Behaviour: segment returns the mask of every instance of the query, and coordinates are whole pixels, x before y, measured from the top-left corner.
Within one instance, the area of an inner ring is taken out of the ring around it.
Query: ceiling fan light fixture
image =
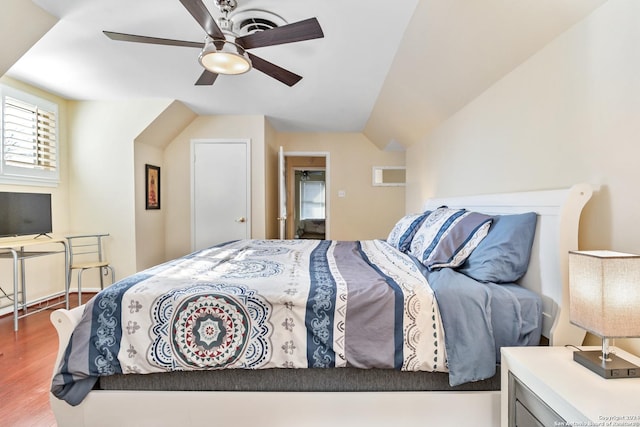
[[[199,56],[199,63],[206,69],[217,74],[236,75],[248,72],[252,66],[250,59],[244,49],[240,46],[227,40],[218,40],[215,42],[208,37],[203,49]],[[215,43],[224,43],[219,50],[216,46]]]

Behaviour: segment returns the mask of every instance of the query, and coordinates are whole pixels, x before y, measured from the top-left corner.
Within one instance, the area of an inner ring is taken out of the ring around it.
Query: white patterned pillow
[[[422,223],[413,238],[410,245],[410,254],[415,257],[430,270],[447,267],[455,268],[463,264],[471,253],[486,236],[492,221],[492,216],[467,211],[463,209],[453,209],[442,207],[430,213]]]
[[[397,222],[391,231],[387,239],[387,242],[402,252],[408,252],[413,237],[421,224],[430,212],[426,212],[419,214],[414,214],[406,215]]]

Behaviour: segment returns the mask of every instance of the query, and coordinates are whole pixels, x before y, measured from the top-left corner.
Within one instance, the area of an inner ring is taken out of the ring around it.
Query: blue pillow
[[[493,218],[487,215],[468,211],[464,209],[451,209],[444,206],[431,212],[420,226],[413,239],[410,246],[410,254],[415,257],[430,270],[448,267],[453,268],[461,266],[487,234]]]
[[[424,213],[406,215],[397,222],[387,238],[387,242],[402,252],[408,252],[413,237],[421,224],[429,213],[428,211]]]
[[[474,279],[482,282],[503,283],[512,283],[521,278],[527,271],[536,228],[537,216],[533,211],[528,213],[495,216],[488,234],[470,255],[466,261],[458,270],[462,273]]]

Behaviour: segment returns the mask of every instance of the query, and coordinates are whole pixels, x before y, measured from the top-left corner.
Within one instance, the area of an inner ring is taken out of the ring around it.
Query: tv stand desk
[[[62,238],[40,236],[36,238],[31,237],[23,239],[19,238],[12,240],[0,241],[0,259],[4,258],[13,260],[13,305],[14,331],[18,331],[18,319],[43,310],[49,307],[38,309],[28,312],[26,293],[25,264],[26,259],[63,253],[65,261],[64,275],[64,301],[53,305],[65,303],[65,308],[69,310],[69,290],[68,279],[69,263],[66,239]],[[62,249],[57,250],[37,248],[44,245],[62,245]],[[18,313],[21,309],[25,312],[21,315]]]

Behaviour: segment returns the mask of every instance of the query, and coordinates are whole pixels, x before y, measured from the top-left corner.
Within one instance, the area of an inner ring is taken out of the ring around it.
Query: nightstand
[[[585,368],[573,360],[574,347],[513,347],[502,348],[501,385],[501,427],[527,427],[532,426],[545,427],[568,426],[633,426],[640,427],[640,378],[605,379]],[[640,358],[616,348],[616,353],[631,362],[640,365]],[[585,350],[598,349],[595,347],[581,347]]]

